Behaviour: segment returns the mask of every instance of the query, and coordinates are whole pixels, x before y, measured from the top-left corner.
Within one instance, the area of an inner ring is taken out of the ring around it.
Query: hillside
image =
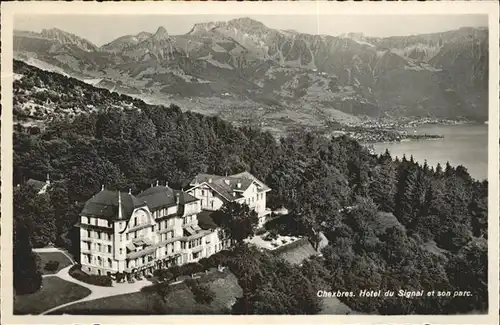
[[[442,33],[404,37],[372,38],[357,34],[348,34],[338,37],[305,34],[272,29],[257,21],[247,18],[240,18],[227,21],[197,24],[185,35],[171,35],[162,26],[154,33],[142,32],[136,35],[126,35],[100,47],[71,34],[56,29],[39,33],[17,31],[14,36],[15,57],[32,63],[36,60],[40,68],[59,69],[70,75],[100,87],[140,97],[152,103],[175,103],[192,110],[219,115],[228,120],[284,130],[294,124],[310,127],[325,126],[325,121],[356,122],[355,116],[404,116],[415,117],[428,116],[453,119],[462,117],[479,120],[487,120],[488,33],[486,29],[466,28]]]
[[[203,173],[223,175],[248,171],[266,183],[272,190],[267,197],[267,206],[272,209],[285,206],[290,213],[274,228],[277,233],[309,237],[313,242],[318,232],[323,233],[329,242],[322,250],[322,257],[310,258],[298,265],[245,245],[210,256],[215,264],[226,265],[236,277],[243,294],[232,307],[232,314],[319,314],[323,306],[317,290],[339,290],[343,292],[366,290],[410,290],[471,291],[471,297],[411,299],[403,297],[366,299],[354,296],[338,297],[341,302],[357,312],[379,314],[449,314],[488,310],[487,258],[488,181],[479,182],[471,178],[465,167],[448,165],[434,168],[416,163],[412,158],[393,159],[389,153],[375,156],[353,139],[343,136],[328,139],[306,131],[294,132],[278,141],[269,133],[248,126],[237,127],[219,118],[183,111],[178,107],[153,105],[52,72],[43,71],[21,62],[15,62],[14,104],[16,117],[21,119],[26,107],[33,107],[33,115],[44,120],[44,128],[16,129],[13,135],[13,181],[15,185],[50,175],[51,187],[47,195],[40,195],[30,186],[14,186],[14,224],[16,231],[14,259],[14,283],[16,287],[28,284],[33,293],[42,282],[30,249],[54,243],[79,257],[79,234],[74,227],[85,202],[103,187],[138,193],[157,181],[166,182],[175,189],[185,188],[196,174]]]

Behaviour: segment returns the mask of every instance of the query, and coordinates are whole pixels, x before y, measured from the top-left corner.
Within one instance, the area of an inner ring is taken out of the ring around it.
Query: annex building
[[[136,273],[150,273],[155,269],[195,262],[202,258],[207,257],[227,247],[228,243],[219,238],[219,229],[211,227],[203,229],[198,225],[198,216],[203,210],[214,211],[220,208],[225,202],[234,201],[249,205],[259,213],[259,226],[265,222],[265,217],[271,213],[266,207],[266,192],[271,191],[267,186],[245,171],[239,174],[226,177],[214,175],[200,174],[191,182],[193,187],[186,191],[175,190],[167,186],[157,184],[134,196],[130,193],[107,190],[103,188],[86,202],[80,216],[80,258],[82,270],[90,274],[106,275],[119,272]]]
[[[269,187],[249,173],[245,172],[228,176],[222,176],[206,174],[198,174],[190,183],[191,188],[187,192],[201,201],[201,206],[202,210],[213,211],[220,209],[225,202],[237,202],[242,204],[246,204],[257,212],[259,220],[258,226],[262,227],[267,220],[265,219],[271,214],[271,210],[266,207],[266,193],[271,190]]]

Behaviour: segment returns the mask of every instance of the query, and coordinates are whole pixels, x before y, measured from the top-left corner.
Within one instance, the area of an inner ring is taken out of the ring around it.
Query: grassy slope
[[[236,296],[241,296],[242,291],[238,284],[235,276],[231,273],[227,272],[210,282],[209,286],[215,293],[215,299],[211,304],[207,305],[197,303],[194,299],[193,295],[188,287],[184,283],[175,286],[174,291],[169,295],[165,301],[159,298],[156,294],[148,292],[140,292],[99,299],[76,304],[59,310],[54,313],[61,314],[73,314],[77,315],[90,314],[133,314],[137,315],[146,314],[222,314],[228,313],[230,306],[234,301]]]
[[[66,281],[54,276],[55,277],[47,277],[43,279],[42,289],[32,294],[24,295],[14,296],[14,314],[39,314],[45,311],[62,304],[81,299],[89,295],[92,291],[79,285]]]
[[[59,252],[37,252],[39,253],[35,253],[40,257],[41,260],[42,274],[52,274],[56,273],[60,270],[72,264],[70,260],[63,254]],[[49,271],[45,270],[45,265],[50,261],[55,261],[59,262],[59,266],[57,270],[55,271]]]

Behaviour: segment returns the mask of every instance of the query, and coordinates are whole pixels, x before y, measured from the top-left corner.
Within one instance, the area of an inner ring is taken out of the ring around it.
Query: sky
[[[15,17],[14,26],[15,30],[25,30],[39,32],[44,29],[58,28],[84,38],[99,46],[103,45],[121,36],[128,35],[134,35],[144,31],[153,33],[161,26],[165,27],[169,34],[174,35],[187,33],[195,23],[222,21],[243,17],[248,17],[260,21],[270,28],[285,30],[290,29],[309,34],[337,35],[352,32],[376,37],[401,36],[439,32],[456,29],[463,27],[486,27],[488,23],[487,15],[343,15],[191,15],[58,15],[39,15],[19,15]]]

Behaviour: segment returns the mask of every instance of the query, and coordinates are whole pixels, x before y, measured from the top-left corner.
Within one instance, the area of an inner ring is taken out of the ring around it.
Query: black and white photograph
[[[12,16],[12,62],[7,62],[12,68],[12,167],[12,189],[12,258],[12,303],[11,315],[336,315],[340,316],[435,315],[489,315],[492,305],[488,274],[489,213],[491,188],[488,156],[499,152],[489,149],[488,126],[498,129],[497,115],[491,116],[491,96],[490,61],[493,47],[498,63],[498,39],[491,45],[489,13],[387,13],[365,14],[316,10],[301,12],[282,2],[282,11],[185,12],[180,15],[160,10],[144,14],[137,10],[100,12],[39,13],[26,11]]]

